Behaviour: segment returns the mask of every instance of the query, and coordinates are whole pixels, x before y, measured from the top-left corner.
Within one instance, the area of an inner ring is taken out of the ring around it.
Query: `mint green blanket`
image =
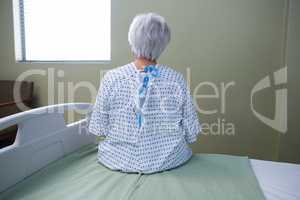
[[[245,157],[209,154],[195,154],[188,163],[178,168],[172,170],[150,175],[128,174],[109,170],[98,163],[96,157],[97,153],[97,149],[95,145],[88,145],[73,153],[49,165],[11,188],[0,194],[0,199],[42,200],[47,199],[56,200],[61,199],[68,200],[81,199],[114,200],[125,200],[129,199],[136,200],[163,200],[172,199],[184,200],[186,199],[197,200],[201,199],[206,200],[240,200],[244,199],[255,200],[265,199],[250,165],[249,160]]]

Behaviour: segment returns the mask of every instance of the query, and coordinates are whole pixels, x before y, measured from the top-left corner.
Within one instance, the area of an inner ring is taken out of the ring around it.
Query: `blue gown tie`
[[[150,65],[145,67],[144,66],[144,71],[146,74],[144,78],[143,77],[143,82],[141,88],[140,86],[138,94],[139,99],[138,103],[139,101],[140,103],[141,99],[146,97],[146,91],[148,88],[150,79],[154,78],[159,76],[158,70],[156,66],[154,65]],[[141,108],[139,107],[143,106],[139,103],[138,107],[140,108],[138,113],[137,114],[137,122],[139,129],[142,125],[143,121],[143,117],[141,112]]]

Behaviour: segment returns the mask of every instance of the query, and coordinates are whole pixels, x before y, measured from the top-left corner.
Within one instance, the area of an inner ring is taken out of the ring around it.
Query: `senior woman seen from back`
[[[154,13],[148,13],[135,16],[130,26],[128,36],[128,40],[134,55],[134,61],[123,66],[108,71],[102,79],[96,100],[89,123],[89,132],[101,136],[105,136],[105,139],[99,143],[98,150],[98,159],[100,163],[113,170],[118,170],[123,172],[152,173],[174,168],[181,165],[189,160],[192,156],[192,152],[188,144],[196,141],[198,135],[201,130],[189,90],[183,75],[177,72],[173,69],[165,65],[156,63],[159,57],[170,41],[170,30],[164,18]]]

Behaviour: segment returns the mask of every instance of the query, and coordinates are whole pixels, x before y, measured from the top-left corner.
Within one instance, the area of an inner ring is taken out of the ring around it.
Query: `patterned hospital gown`
[[[107,72],[103,77],[93,109],[89,121],[89,132],[101,136],[105,136],[105,139],[99,143],[98,150],[98,158],[99,162],[111,169],[125,172],[152,173],[169,169],[174,168],[188,161],[192,154],[192,152],[188,144],[196,141],[201,129],[193,102],[190,93],[183,75],[164,65],[159,64],[155,65],[159,76],[155,77],[150,76],[148,87],[145,96],[141,104],[138,91],[142,84],[141,73],[145,73],[137,70],[133,62],[124,66],[116,68]],[[142,116],[140,123],[136,116]]]

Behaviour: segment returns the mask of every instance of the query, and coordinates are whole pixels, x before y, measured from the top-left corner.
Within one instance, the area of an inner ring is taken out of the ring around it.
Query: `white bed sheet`
[[[260,185],[267,200],[300,200],[300,164],[294,164],[278,162],[268,161],[257,160],[251,159],[250,161],[253,169]]]

